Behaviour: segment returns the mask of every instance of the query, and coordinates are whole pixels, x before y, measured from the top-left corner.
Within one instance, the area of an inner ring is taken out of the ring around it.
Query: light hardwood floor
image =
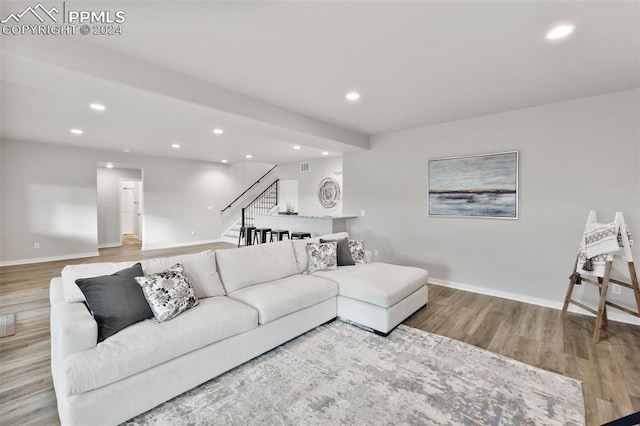
[[[640,327],[611,321],[599,344],[593,345],[591,338],[595,319],[571,313],[563,324],[559,320],[559,311],[518,302],[430,285],[429,304],[406,320],[404,324],[466,342],[538,367],[583,380],[588,425],[598,425],[618,417],[640,410]],[[224,243],[184,248],[142,252],[136,240],[126,239],[123,247],[100,250],[100,257],[7,267],[0,268],[0,314],[16,313],[16,335],[0,338],[0,424],[59,424],[50,370],[50,351],[48,285],[51,278],[59,275],[64,265],[72,263],[89,263],[99,261],[120,261],[187,253],[234,246]]]

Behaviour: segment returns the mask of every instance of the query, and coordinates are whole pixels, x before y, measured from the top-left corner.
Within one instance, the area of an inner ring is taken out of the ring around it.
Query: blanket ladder
[[[596,320],[593,339],[594,343],[599,343],[601,328],[607,325],[607,306],[611,307],[636,317],[640,318],[640,290],[637,277],[624,218],[621,212],[617,212],[614,220],[616,236],[620,232],[622,253],[616,255],[612,252],[607,255],[602,276],[595,274],[587,274],[597,279],[587,278],[585,272],[579,268],[580,252],[576,258],[572,274],[579,274],[579,280],[571,279],[569,284],[560,319],[564,321],[569,304],[573,304],[595,315]],[[637,312],[607,300],[608,286],[612,283],[630,289],[634,292]],[[599,301],[597,309],[588,306],[572,298],[574,286],[583,282],[599,287]],[[626,261],[631,282],[624,282],[611,277],[614,260]],[[584,237],[596,222],[596,211],[590,211],[585,229]]]

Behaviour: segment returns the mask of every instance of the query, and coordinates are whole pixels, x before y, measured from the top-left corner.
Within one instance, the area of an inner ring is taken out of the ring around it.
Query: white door
[[[285,181],[280,181],[279,184],[280,184],[278,200],[279,212],[286,212],[288,206],[293,209],[294,212],[298,212],[298,180],[287,180]]]
[[[130,235],[134,233],[134,217],[136,213],[135,200],[135,189],[133,181],[122,181],[121,200],[121,204],[122,208],[121,212],[122,216],[122,235]]]

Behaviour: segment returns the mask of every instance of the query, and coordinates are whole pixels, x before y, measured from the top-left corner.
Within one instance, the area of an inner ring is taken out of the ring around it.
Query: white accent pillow
[[[349,250],[350,248],[352,258],[355,264],[359,264],[366,263],[366,254],[364,246],[364,241],[360,240],[349,240]]]
[[[318,271],[337,270],[337,241],[329,241],[331,242],[315,243],[308,243],[306,249],[308,257],[307,273],[312,273]]]
[[[185,273],[184,267],[180,262],[165,271],[147,276],[139,277],[135,277],[136,282],[141,286],[146,299],[157,321],[162,322],[169,321],[188,309],[198,305],[198,299]]]

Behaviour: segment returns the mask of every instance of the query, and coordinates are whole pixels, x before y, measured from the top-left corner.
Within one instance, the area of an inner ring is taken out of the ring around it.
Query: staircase
[[[222,238],[224,241],[237,244],[240,233],[241,226],[255,226],[255,216],[270,214],[277,209],[278,197],[278,189],[279,179],[277,179],[252,201],[242,208],[240,217],[225,233]]]

